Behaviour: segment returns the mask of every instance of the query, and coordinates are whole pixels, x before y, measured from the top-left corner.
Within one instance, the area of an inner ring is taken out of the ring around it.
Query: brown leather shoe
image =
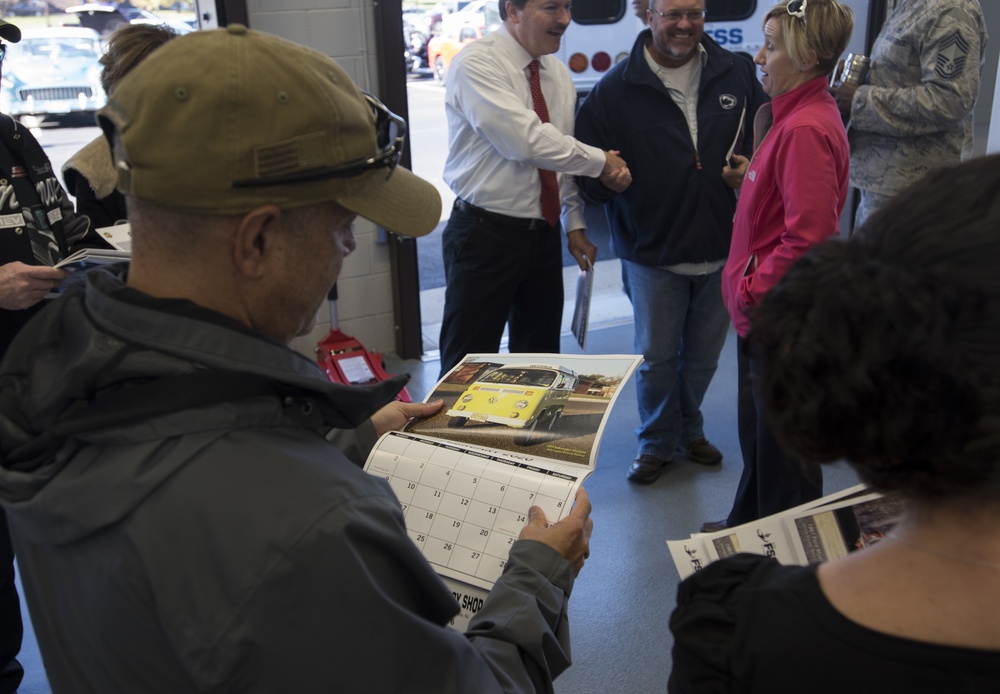
[[[709,521],[702,524],[701,529],[701,533],[713,533],[728,529],[728,523],[726,518],[722,520],[714,521]]]
[[[629,481],[640,484],[649,484],[657,479],[663,467],[671,461],[665,461],[648,454],[640,454],[633,462],[628,473],[627,477]]]

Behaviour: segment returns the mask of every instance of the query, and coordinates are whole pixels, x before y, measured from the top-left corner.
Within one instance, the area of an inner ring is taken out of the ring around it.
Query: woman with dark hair
[[[704,532],[742,524],[822,497],[822,475],[817,465],[805,466],[784,451],[771,434],[767,413],[751,389],[755,366],[744,345],[749,325],[748,313],[809,247],[838,233],[839,219],[848,192],[849,152],[846,134],[835,99],[827,92],[828,78],[853,33],[854,17],[850,8],[835,0],[787,0],[770,9],[764,19],[764,44],[754,61],[760,66],[763,90],[771,97],[770,108],[760,108],[754,121],[755,151],[740,190],[729,256],[722,275],[722,297],[738,335],[738,426],[744,469],[728,519],[704,524]]]
[[[864,693],[919,692],[975,693],[996,691],[1000,683],[1000,272],[1000,156],[992,156],[933,173],[879,210],[850,241],[821,244],[796,263],[753,312],[748,347],[761,366],[758,386],[776,436],[789,451],[818,464],[846,458],[871,487],[904,500],[903,519],[878,544],[828,563],[806,567],[782,567],[772,559],[744,554],[715,562],[682,583],[671,625],[675,640],[670,692]]]

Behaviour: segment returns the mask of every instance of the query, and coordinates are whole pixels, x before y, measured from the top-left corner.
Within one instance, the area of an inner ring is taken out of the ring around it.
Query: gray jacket
[[[87,285],[48,307],[21,332],[0,368],[0,498],[8,514],[28,603],[53,692],[123,692],[503,692],[552,691],[551,680],[569,665],[567,601],[573,582],[571,565],[550,548],[537,542],[515,542],[506,571],[464,635],[444,626],[459,606],[406,534],[399,504],[385,480],[368,475],[327,440],[340,428],[364,452],[375,440],[368,416],[386,400],[386,394],[327,383],[312,361],[220,315],[186,302],[157,300],[125,287],[120,268],[91,272]],[[222,371],[256,377],[292,391],[287,397],[250,395],[150,415],[162,402],[141,403],[111,419],[100,414],[102,405],[153,379]],[[89,416],[87,429],[71,435],[59,429]]]
[[[973,141],[973,110],[979,91],[987,38],[982,10],[977,0],[898,0],[873,46],[868,83],[859,87],[853,99],[848,133],[851,150],[851,185],[883,195],[894,195],[935,168],[958,163],[971,156]]]

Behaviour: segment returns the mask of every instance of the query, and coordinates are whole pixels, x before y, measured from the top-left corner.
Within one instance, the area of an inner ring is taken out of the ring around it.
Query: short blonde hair
[[[771,19],[780,25],[782,38],[793,66],[800,69],[809,67],[806,56],[809,51],[815,51],[818,59],[816,67],[822,75],[832,73],[851,38],[854,25],[854,15],[852,9],[836,0],[801,0],[804,7],[804,15],[801,19],[788,13],[788,3],[799,0],[785,0],[769,10],[764,19],[764,24]]]

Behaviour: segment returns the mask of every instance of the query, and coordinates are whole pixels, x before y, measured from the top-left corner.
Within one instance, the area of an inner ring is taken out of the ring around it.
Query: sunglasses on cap
[[[807,6],[807,0],[791,0],[786,7],[788,14],[800,20],[804,25],[805,21],[805,13]]]
[[[373,156],[354,160],[338,165],[274,176],[242,180],[233,183],[233,187],[255,187],[308,182],[333,178],[347,178],[357,176],[374,169],[387,168],[386,180],[390,177],[399,161],[406,141],[407,127],[405,120],[392,112],[378,99],[367,92],[361,91],[375,116],[376,141],[378,152]]]

